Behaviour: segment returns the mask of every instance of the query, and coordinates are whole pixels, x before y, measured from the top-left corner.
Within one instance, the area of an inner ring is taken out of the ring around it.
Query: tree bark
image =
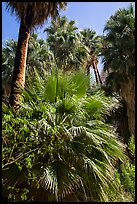
[[[16,110],[19,108],[21,92],[21,88],[23,88],[25,83],[25,76],[26,62],[28,46],[28,43],[30,35],[30,28],[24,21],[23,16],[21,19],[19,33],[18,42],[15,59],[14,64],[13,78],[12,79],[11,89],[9,101],[11,106]]]
[[[135,76],[133,76],[127,80],[125,84],[124,82],[121,86],[121,94],[125,100],[126,102],[127,108],[128,124],[130,132],[131,135],[135,135]]]

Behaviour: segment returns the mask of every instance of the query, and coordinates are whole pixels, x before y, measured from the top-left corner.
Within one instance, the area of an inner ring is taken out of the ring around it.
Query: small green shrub
[[[135,198],[135,144],[134,137],[133,135],[130,139],[128,146],[129,151],[130,155],[131,158],[128,158],[125,162],[121,164],[121,184],[122,184],[125,191],[131,193],[132,197]]]
[[[112,192],[108,190],[109,192],[109,201],[116,202],[134,202],[135,198],[135,144],[134,137],[133,135],[130,139],[128,146],[129,151],[130,155],[131,158],[128,157],[125,162],[121,163],[120,162],[119,170],[115,170],[114,174],[115,176],[115,180],[117,184],[117,191],[114,191]]]

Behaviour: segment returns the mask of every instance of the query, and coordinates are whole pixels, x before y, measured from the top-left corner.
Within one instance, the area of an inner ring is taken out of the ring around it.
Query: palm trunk
[[[94,69],[94,72],[97,85],[99,82],[96,69],[92,68]]]
[[[16,110],[19,108],[21,92],[20,93],[21,89],[19,88],[23,88],[25,83],[25,76],[26,62],[28,46],[28,43],[30,35],[30,31],[29,26],[28,27],[26,23],[25,25],[23,18],[21,18],[20,28],[19,33],[18,42],[15,59],[14,64],[13,79],[12,77],[11,91],[9,101],[11,106]]]
[[[100,84],[102,84],[102,82],[99,72],[97,67],[98,80],[99,79]]]
[[[96,59],[96,58],[93,57],[92,60],[92,65],[94,72],[97,85],[98,83],[99,85],[99,81],[97,69],[97,63],[98,63]]]
[[[94,72],[97,85],[99,83],[98,76],[95,64],[94,60],[92,64]]]
[[[90,64],[86,66],[86,73],[88,77],[89,75],[89,81],[88,86],[90,89],[91,83],[90,70],[90,66],[91,68]]]
[[[90,74],[90,65],[88,65],[87,68],[87,76],[91,75]]]

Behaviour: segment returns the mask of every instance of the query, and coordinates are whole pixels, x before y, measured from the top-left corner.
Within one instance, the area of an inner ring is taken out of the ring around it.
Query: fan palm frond
[[[56,198],[57,201],[64,198],[66,195],[71,194],[73,190],[80,186],[79,179],[80,181],[80,179],[79,175],[75,173],[75,171],[71,169],[68,165],[61,161],[53,161],[55,162],[50,163],[50,165],[45,167],[44,170],[44,174],[43,176],[39,181],[42,188],[48,189],[53,193]]]

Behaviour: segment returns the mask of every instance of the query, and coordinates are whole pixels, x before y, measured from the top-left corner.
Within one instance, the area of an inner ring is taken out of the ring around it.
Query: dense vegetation
[[[24,201],[30,202],[55,201],[81,201],[100,202],[105,201],[116,202],[135,201],[135,141],[133,129],[127,122],[127,129],[120,124],[125,117],[125,108],[130,118],[128,107],[128,101],[123,92],[123,87],[127,87],[125,79],[130,81],[134,75],[134,10],[131,4],[129,8],[117,11],[108,21],[104,29],[108,31],[107,36],[97,36],[95,31],[89,29],[85,29],[79,32],[78,28],[75,25],[75,21],[70,21],[65,17],[59,17],[51,21],[51,25],[44,30],[47,32],[47,39],[39,39],[37,34],[33,32],[29,38],[25,80],[24,86],[19,86],[17,91],[18,97],[17,108],[11,102],[11,95],[17,94],[10,88],[14,85],[14,76],[17,69],[14,65],[14,61],[17,57],[16,51],[19,43],[13,40],[8,40],[2,49],[2,83],[3,87],[2,110],[2,179],[3,201],[19,202]],[[100,55],[103,57],[104,67],[104,73],[108,75],[103,85],[98,69],[98,59]],[[10,6],[16,11],[19,16],[25,15],[19,7],[18,3],[14,2]],[[23,2],[24,10],[28,12],[28,7],[31,11],[33,4]],[[48,9],[49,13],[45,13],[46,16],[50,15],[57,5],[50,4],[52,10]],[[91,80],[90,68],[93,68],[95,76],[95,82]],[[33,19],[33,25],[37,24],[41,21]],[[34,18],[33,14],[37,5],[32,9],[32,19]],[[123,42],[126,39],[127,44],[123,48]],[[123,132],[119,131],[124,128],[129,132]],[[43,2],[41,9],[46,5]],[[59,5],[62,9],[65,4]],[[43,15],[42,22],[45,18]]]

